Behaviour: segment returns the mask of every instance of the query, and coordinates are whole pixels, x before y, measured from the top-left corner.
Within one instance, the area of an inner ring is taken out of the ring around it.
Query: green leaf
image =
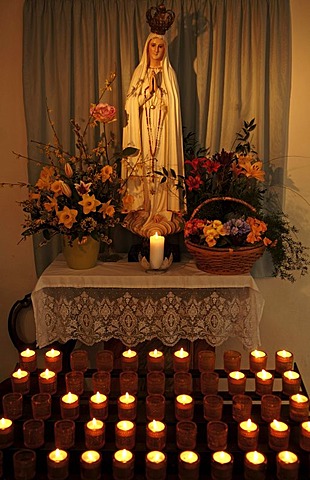
[[[134,156],[138,154],[139,150],[139,149],[132,147],[126,147],[121,153],[121,157],[124,158],[122,157]]]

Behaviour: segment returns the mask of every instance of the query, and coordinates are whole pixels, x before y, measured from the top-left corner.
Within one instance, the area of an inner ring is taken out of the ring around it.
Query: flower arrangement
[[[18,156],[37,163],[41,168],[38,179],[34,185],[22,183],[14,184],[28,188],[28,198],[20,203],[25,215],[22,234],[23,238],[41,233],[43,237],[42,245],[56,234],[66,235],[71,243],[77,238],[81,244],[89,236],[108,244],[112,241],[109,236],[109,227],[113,227],[120,222],[121,211],[126,211],[126,197],[123,193],[122,181],[119,176],[118,167],[121,158],[129,152],[123,152],[116,156],[109,156],[109,149],[113,140],[107,138],[106,126],[116,120],[116,111],[115,107],[101,101],[103,94],[110,89],[115,77],[113,73],[107,82],[98,103],[90,105],[89,119],[83,131],[76,121],[70,120],[75,137],[76,152],[73,154],[64,150],[58,137],[48,109],[47,108],[48,119],[54,135],[54,145],[36,142],[45,158],[40,162],[15,154]],[[87,128],[101,125],[102,132],[98,144],[93,148],[88,148],[86,141]]]

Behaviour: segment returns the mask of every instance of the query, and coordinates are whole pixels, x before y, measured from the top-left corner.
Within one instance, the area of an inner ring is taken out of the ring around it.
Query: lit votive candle
[[[262,370],[266,370],[267,360],[267,356],[266,352],[259,350],[254,349],[256,350],[251,351],[249,355],[249,359],[250,371],[254,373],[258,372]]]
[[[228,391],[231,395],[240,394],[244,394],[246,386],[246,376],[243,372],[237,371],[233,371],[228,374]]]
[[[122,353],[121,362],[121,366],[123,371],[137,371],[138,369],[138,355],[136,351],[129,349],[123,352]]]
[[[261,453],[257,451],[250,451],[245,454],[244,461],[244,476],[245,480],[264,480],[266,476],[267,458]]]
[[[300,424],[299,444],[302,449],[308,452],[310,452],[310,421],[305,421]]]
[[[58,373],[62,371],[62,358],[63,356],[61,351],[52,348],[45,353],[44,357],[45,367],[50,370],[56,373]]]
[[[151,451],[146,454],[145,460],[146,468],[146,480],[166,480],[167,461],[167,457],[163,452],[159,451]]]
[[[302,422],[307,420],[309,415],[309,398],[304,395],[298,393],[291,396],[290,395],[289,402],[289,411],[290,419],[297,422]]]
[[[130,420],[132,421],[136,419],[137,409],[137,401],[136,397],[126,392],[125,394],[120,396],[117,403],[118,407],[118,416],[120,420]]]
[[[238,426],[238,447],[243,451],[251,451],[257,449],[259,432],[259,428],[257,424],[248,419],[247,421],[240,422]]]
[[[92,418],[96,418],[100,420],[105,420],[108,416],[108,400],[107,396],[99,392],[97,392],[97,393],[91,396],[89,400],[89,405],[90,417]]]
[[[291,352],[284,350],[280,350],[276,352],[275,357],[275,370],[279,373],[281,374],[285,372],[285,371],[292,370],[293,366],[293,355]]]
[[[189,352],[183,349],[183,347],[179,350],[174,352],[173,357],[173,366],[174,372],[182,371],[184,372],[188,372],[190,367],[190,357]]]
[[[134,456],[132,452],[126,449],[122,449],[115,452],[113,458],[113,476],[114,480],[132,480],[134,477]]]
[[[198,480],[199,476],[200,458],[198,453],[191,451],[184,451],[179,454],[178,461],[178,475],[179,480]]]
[[[165,361],[163,352],[160,351],[156,349],[153,349],[155,350],[149,352],[147,356],[147,369],[149,372],[152,371],[163,371],[164,369],[164,363]]]
[[[232,480],[233,464],[233,457],[230,453],[223,451],[217,451],[212,454],[211,461],[211,476],[212,480]]]
[[[102,478],[101,473],[101,466],[102,458],[100,453],[95,450],[87,450],[81,454],[80,459],[80,472],[82,480],[98,480]]]
[[[192,420],[194,415],[194,404],[192,396],[184,394],[180,394],[182,395],[178,395],[175,399],[175,416],[178,421],[185,420]]]
[[[85,424],[84,423],[85,444],[86,448],[92,450],[99,450],[104,446],[105,442],[105,427],[104,423],[100,420],[94,418]]]
[[[298,457],[295,453],[286,450],[278,453],[276,458],[277,470],[277,480],[298,480],[299,464],[300,463]]]
[[[272,394],[273,388],[274,378],[273,374],[265,370],[264,370],[257,372],[255,375],[255,390],[258,395]]]
[[[285,371],[282,375],[282,389],[283,393],[289,396],[296,394],[300,392],[301,383],[301,379],[299,373],[291,370],[287,371]]]
[[[57,448],[57,449],[51,452],[47,456],[47,460],[48,480],[64,480],[68,478],[69,472],[68,473],[69,467],[69,457],[67,451],[63,450]]]
[[[26,370],[18,369],[18,370],[12,373],[11,376],[11,380],[12,388],[13,392],[17,392],[22,394],[26,394],[29,393],[30,389],[30,374]]]
[[[0,449],[2,448],[6,448],[12,445],[14,440],[14,428],[12,420],[5,418],[1,418],[0,421]]]
[[[21,352],[20,351],[19,358],[20,368],[29,372],[33,372],[36,370],[37,366],[37,355],[35,351],[31,349],[27,348],[27,349]]]
[[[269,446],[272,450],[277,451],[285,450],[288,448],[289,442],[290,428],[285,422],[279,421],[275,419],[269,424],[268,431],[268,440]]]
[[[135,424],[131,421],[123,420],[118,422],[115,426],[115,443],[117,448],[120,449],[132,450],[135,446],[135,442],[136,428]]]
[[[62,419],[67,419],[76,420],[79,416],[79,398],[76,394],[69,392],[68,393],[62,396],[60,400],[61,414]]]
[[[165,448],[166,444],[167,426],[162,422],[157,420],[153,420],[147,424],[146,429],[146,445],[149,450],[162,450]]]
[[[57,391],[57,377],[56,373],[47,369],[46,370],[40,373],[38,378],[39,382],[39,387],[40,393],[44,393],[55,394]]]
[[[164,259],[164,249],[165,237],[160,235],[156,232],[155,231],[155,235],[150,236],[150,264],[151,268],[156,270],[160,269]]]

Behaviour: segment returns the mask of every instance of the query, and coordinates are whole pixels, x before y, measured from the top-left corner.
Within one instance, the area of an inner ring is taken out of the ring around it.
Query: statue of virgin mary
[[[164,34],[165,28],[151,25],[151,32],[146,40],[141,60],[134,72],[130,84],[125,107],[127,122],[123,131],[123,148],[132,147],[138,150],[135,156],[127,157],[123,163],[122,176],[125,181],[127,204],[124,226],[134,233],[147,238],[156,232],[161,235],[167,235],[179,232],[183,229],[183,222],[182,215],[184,208],[182,195],[176,189],[172,180],[161,182],[163,177],[155,173],[165,168],[169,171],[173,169],[176,174],[184,175],[184,166],[182,128],[178,85],[175,73],[170,63],[168,55],[168,45]]]

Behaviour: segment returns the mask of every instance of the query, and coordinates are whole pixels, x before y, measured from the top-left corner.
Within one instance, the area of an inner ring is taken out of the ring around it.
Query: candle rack
[[[80,458],[82,453],[87,450],[85,443],[84,426],[90,420],[89,399],[93,395],[92,384],[92,375],[97,370],[89,369],[85,372],[84,392],[79,399],[79,417],[74,420],[75,428],[75,445],[69,449],[69,479],[74,480],[80,478]],[[195,451],[200,457],[200,480],[209,480],[211,476],[211,461],[213,452],[207,447],[207,422],[204,418],[203,405],[203,395],[199,387],[200,373],[198,369],[189,369],[193,379],[193,390],[194,414],[193,421],[197,427],[197,433]],[[164,395],[166,400],[164,422],[166,426],[166,445],[164,451],[167,458],[167,480],[178,480],[178,458],[180,451],[177,447],[176,437],[175,396],[173,385],[174,371],[165,369],[166,386]],[[145,458],[148,451],[146,444],[146,426],[149,421],[146,415],[146,399],[148,395],[146,385],[147,371],[139,369],[138,374],[137,415],[135,422],[136,430],[136,439],[134,449],[134,476],[136,480],[145,479]],[[227,451],[234,457],[233,472],[233,480],[244,479],[244,452],[239,449],[237,441],[238,424],[232,417],[232,397],[227,390],[227,374],[222,368],[215,371],[219,376],[218,395],[222,396],[224,403],[221,421],[225,422],[228,426]],[[103,479],[112,480],[113,456],[117,449],[115,442],[115,426],[119,419],[118,415],[117,402],[120,395],[120,370],[115,369],[111,370],[111,390],[109,396],[108,416],[105,421],[105,443],[100,453],[104,467]],[[37,466],[35,480],[47,480],[47,454],[55,449],[54,428],[55,422],[61,420],[60,399],[66,392],[65,372],[58,373],[57,392],[52,395],[52,416],[45,420],[44,445],[36,450]],[[268,444],[268,423],[261,418],[261,397],[255,391],[255,374],[249,370],[242,369],[247,378],[246,395],[250,396],[253,402],[251,418],[259,427],[258,450],[267,458],[266,480],[276,479],[276,452],[272,450]],[[299,480],[307,479],[310,466],[310,453],[300,448],[300,423],[290,419],[289,397],[282,393],[282,378],[280,373],[270,370],[274,377],[273,394],[281,397],[281,420],[289,425],[290,430],[289,449],[297,454],[300,462]],[[24,447],[23,440],[23,423],[32,418],[31,397],[39,392],[38,379],[39,370],[30,374],[30,392],[23,396],[23,412],[21,417],[14,420],[14,441],[12,445],[3,449],[3,467],[6,480],[13,480],[13,457],[16,452]],[[12,391],[11,381],[9,377],[0,384],[0,392],[1,396]],[[308,396],[301,378],[301,394]],[[294,371],[299,372],[298,367],[294,363]]]

